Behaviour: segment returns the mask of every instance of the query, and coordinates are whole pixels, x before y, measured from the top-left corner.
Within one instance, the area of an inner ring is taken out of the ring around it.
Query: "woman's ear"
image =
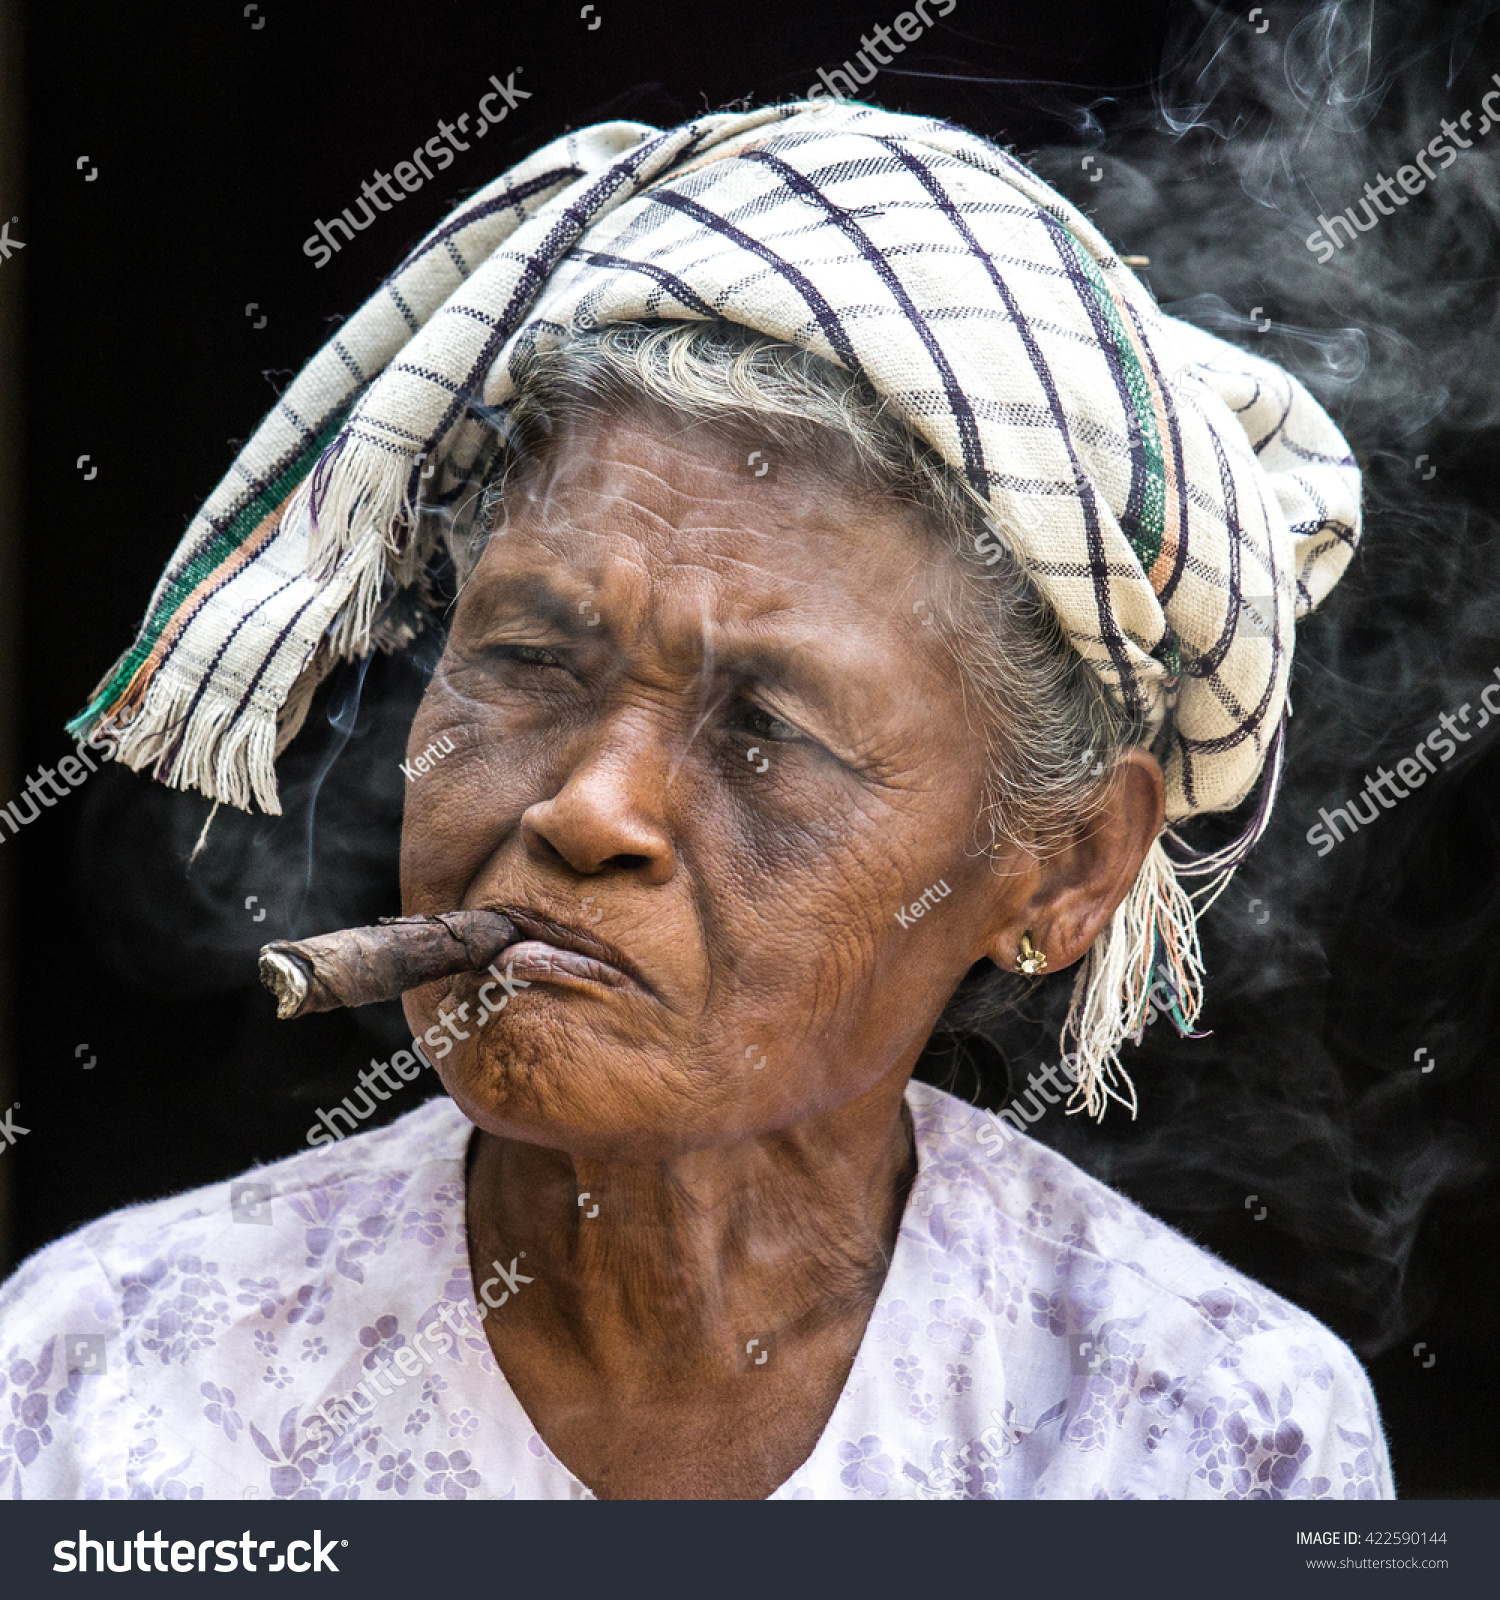
[[[1076,963],[1085,954],[1128,893],[1164,822],[1164,777],[1158,761],[1143,748],[1132,748],[1118,758],[1102,802],[1062,847],[1032,863],[1022,895],[1011,900],[1006,925],[996,930],[985,953],[1001,970],[1015,971],[1023,934],[1046,959],[1045,971],[1056,971]]]

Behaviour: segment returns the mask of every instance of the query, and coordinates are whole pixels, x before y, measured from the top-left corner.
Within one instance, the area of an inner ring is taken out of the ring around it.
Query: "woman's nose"
[[[573,765],[557,795],[528,807],[521,818],[522,837],[529,852],[565,862],[581,875],[594,875],[611,867],[638,872],[652,885],[667,882],[675,868],[675,851],[665,803],[672,755],[663,743],[637,732],[635,738],[610,740]]]

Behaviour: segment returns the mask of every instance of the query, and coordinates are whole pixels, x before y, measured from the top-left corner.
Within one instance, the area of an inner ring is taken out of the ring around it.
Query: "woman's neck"
[[[471,1145],[467,1200],[469,1251],[476,1289],[490,1282],[490,1298],[509,1297],[486,1316],[495,1351],[541,1339],[556,1357],[628,1386],[641,1378],[654,1386],[665,1370],[704,1376],[738,1369],[746,1336],[806,1339],[825,1328],[855,1321],[861,1331],[884,1280],[916,1162],[911,1124],[902,1098],[903,1081],[884,1081],[858,1100],[786,1128],[649,1165],[600,1162],[479,1132]],[[514,1258],[528,1282],[521,1283],[510,1266]]]

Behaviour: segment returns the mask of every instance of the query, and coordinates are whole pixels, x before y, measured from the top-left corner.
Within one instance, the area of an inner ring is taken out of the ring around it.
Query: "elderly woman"
[[[457,576],[443,654],[411,731],[401,869],[406,912],[503,911],[521,935],[496,962],[414,987],[404,1000],[415,1040],[309,1131],[316,1148],[239,1180],[111,1216],[35,1256],[5,1289],[0,1355],[31,1373],[3,1489],[32,1496],[937,1497],[1374,1497],[1392,1492],[1379,1422],[1364,1374],[1332,1334],[1029,1139],[911,1076],[935,1029],[955,1032],[1047,974],[1078,966],[1062,1061],[1032,1075],[1032,1109],[1134,1103],[1118,1051],[1160,1007],[1189,1030],[1201,1000],[1193,899],[1212,895],[1265,825],[1278,771],[1294,620],[1332,587],[1358,536],[1358,474],[1333,424],[1286,373],[1165,317],[1085,218],[1006,154],[953,127],[826,103],[711,117],[666,133],[619,123],[567,136],[471,199],[431,235],[288,391],[183,542],[137,641],[76,727],[131,713],[122,758],[229,803],[276,809],[274,762],[334,661],[401,645],[430,617],[439,569]],[[1258,789],[1253,819],[1234,848],[1195,855],[1175,828]],[[342,1137],[431,1062],[448,1093],[376,1131]]]

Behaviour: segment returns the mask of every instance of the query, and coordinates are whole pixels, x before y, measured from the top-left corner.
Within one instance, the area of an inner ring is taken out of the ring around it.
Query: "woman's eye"
[[[542,647],[526,645],[505,645],[497,648],[495,654],[502,659],[525,665],[548,667],[562,667],[563,663],[553,652]]]
[[[739,725],[746,731],[758,737],[777,742],[800,740],[804,737],[798,729],[761,707],[751,704],[745,704],[739,718]]]

